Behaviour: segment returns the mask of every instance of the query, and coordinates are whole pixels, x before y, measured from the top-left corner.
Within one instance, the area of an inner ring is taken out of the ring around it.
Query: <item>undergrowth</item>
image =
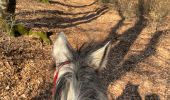
[[[142,17],[143,16],[150,21],[155,22],[161,22],[169,15],[170,9],[170,5],[169,7],[170,3],[169,0],[100,0],[104,3],[110,3],[114,5],[117,9],[117,10],[121,12],[124,18],[140,17],[142,13]],[[141,4],[143,7],[142,12],[140,8]]]

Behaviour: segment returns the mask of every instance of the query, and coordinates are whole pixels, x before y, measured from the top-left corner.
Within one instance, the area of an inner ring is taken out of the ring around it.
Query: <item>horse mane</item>
[[[65,98],[64,100],[67,100],[67,91],[69,88],[67,84],[71,84],[71,82],[74,86],[75,96],[75,100],[107,100],[106,97],[106,93],[103,91],[105,90],[101,85],[94,69],[90,67],[85,65],[86,66],[80,66],[80,63],[82,62],[77,62],[79,63],[76,63],[74,68],[70,70],[73,70],[70,72],[65,73],[64,75],[60,77],[56,84],[56,93],[54,97],[54,100],[61,100],[61,96]]]

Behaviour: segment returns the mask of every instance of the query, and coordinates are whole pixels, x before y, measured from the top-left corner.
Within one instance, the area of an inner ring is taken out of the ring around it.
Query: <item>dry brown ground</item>
[[[101,78],[108,91],[108,93],[110,100],[114,99],[121,100],[130,100],[130,97],[135,97],[135,100],[145,99],[150,97],[159,98],[162,100],[168,100],[170,96],[170,36],[169,31],[163,31],[170,28],[169,20],[165,21],[160,27],[160,31],[156,32],[153,27],[142,24],[142,20],[130,19],[132,20],[122,20],[117,11],[113,9],[102,6],[92,0],[57,0],[51,4],[45,4],[39,3],[33,0],[18,0],[17,3],[16,16],[17,22],[23,23],[27,26],[32,28],[36,31],[54,32],[50,37],[53,42],[57,33],[63,31],[65,32],[71,44],[76,48],[85,42],[89,42],[93,41],[98,44],[102,44],[107,40],[113,40],[113,45],[109,57],[108,67],[101,73]],[[50,90],[52,86],[53,74],[53,70],[50,69],[52,60],[51,55],[51,49],[52,45],[43,44],[40,40],[31,37],[23,36],[15,38],[9,37],[4,33],[0,33],[0,100],[25,100],[48,99],[50,94]],[[157,100],[156,98],[151,100]]]

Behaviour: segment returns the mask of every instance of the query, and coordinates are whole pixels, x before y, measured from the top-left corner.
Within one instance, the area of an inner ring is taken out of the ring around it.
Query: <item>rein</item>
[[[57,67],[59,68],[54,72],[56,72],[54,77],[54,81],[53,82],[54,86],[52,90],[52,96],[54,96],[54,94],[56,91],[55,92],[56,88],[56,83],[58,79],[59,71],[63,66],[71,63],[71,61],[64,61],[66,62],[61,62]]]

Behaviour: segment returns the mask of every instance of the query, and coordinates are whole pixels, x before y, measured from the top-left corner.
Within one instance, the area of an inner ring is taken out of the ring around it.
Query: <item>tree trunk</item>
[[[13,36],[28,35],[36,36],[37,38],[37,36],[43,40],[45,42],[49,44],[51,43],[51,42],[46,33],[44,32],[34,32],[29,28],[25,27],[24,25],[18,24],[15,23],[15,15],[14,17],[16,5],[16,0],[0,0],[0,28],[5,31],[10,35]],[[45,1],[49,1],[47,0],[42,0]]]
[[[0,17],[4,19],[9,20],[12,18],[10,17],[14,18],[14,16],[16,5],[16,0],[0,0]]]
[[[14,17],[16,5],[16,0],[0,0],[0,28],[5,31],[11,35],[13,35],[14,31],[13,33],[13,23],[15,19],[15,15]]]

